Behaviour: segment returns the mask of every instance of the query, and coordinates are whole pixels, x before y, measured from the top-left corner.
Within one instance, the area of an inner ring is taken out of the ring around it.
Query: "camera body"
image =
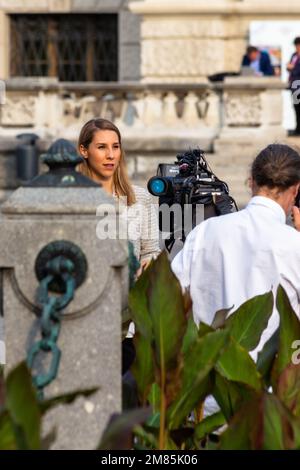
[[[199,149],[194,149],[177,155],[177,161],[173,164],[159,164],[156,176],[151,178],[148,182],[148,191],[153,195],[159,197],[159,224],[160,234],[164,234],[165,247],[170,251],[176,239],[180,240],[184,243],[187,235],[195,226],[203,220],[213,216],[226,214],[237,210],[237,206],[229,194],[228,185],[217,178],[210,168],[207,162],[203,151]],[[170,209],[168,213],[166,207]]]

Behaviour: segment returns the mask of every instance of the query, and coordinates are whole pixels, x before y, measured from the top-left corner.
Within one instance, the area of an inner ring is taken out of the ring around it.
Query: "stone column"
[[[56,408],[46,418],[44,431],[48,432],[55,427],[57,431],[57,438],[52,448],[59,449],[92,449],[96,447],[111,414],[121,410],[121,311],[127,295],[128,285],[127,252],[127,241],[115,239],[99,240],[99,223],[104,222],[104,211],[96,218],[96,208],[102,204],[106,212],[105,223],[115,224],[114,202],[102,189],[95,187],[21,187],[3,204],[0,222],[0,273],[3,281],[2,286],[4,321],[6,348],[6,372],[24,359],[33,343],[41,338],[40,321],[41,310],[35,297],[39,283],[35,273],[35,263],[40,250],[53,241],[64,240],[74,243],[82,250],[89,265],[85,281],[75,292],[75,297],[64,311],[61,331],[57,342],[62,354],[57,378],[45,390],[46,398],[80,389],[99,387],[99,391],[88,399],[78,398],[73,405]],[[48,361],[44,364],[47,370]]]

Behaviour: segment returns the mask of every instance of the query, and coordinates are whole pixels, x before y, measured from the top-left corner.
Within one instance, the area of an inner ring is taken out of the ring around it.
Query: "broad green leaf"
[[[277,391],[277,395],[284,404],[292,413],[294,415],[300,418],[300,365],[290,364],[284,370],[280,375],[278,381]]]
[[[279,375],[292,361],[293,350],[292,347],[294,341],[300,339],[300,322],[297,316],[293,310],[287,295],[282,286],[279,286],[277,292],[276,305],[280,316],[279,339],[279,348],[278,355],[274,367],[274,375],[275,381]],[[276,388],[275,382],[273,387]]]
[[[261,351],[258,355],[257,362],[257,369],[263,377],[267,385],[270,385],[271,371],[278,351],[279,345],[279,327],[266,343]]]
[[[206,435],[210,434],[225,424],[226,424],[226,419],[222,412],[221,411],[207,417],[202,421],[195,427],[195,432],[194,437],[196,441],[199,441],[203,439]]]
[[[263,450],[286,450],[294,448],[293,441],[293,424],[287,411],[280,402],[276,396],[269,394],[265,394],[263,399],[264,419],[263,432],[264,436],[263,445]]]
[[[204,337],[206,334],[211,333],[215,331],[212,327],[206,324],[201,322],[199,325],[198,336],[200,338]]]
[[[7,411],[3,411],[0,416],[0,451],[3,450],[17,450],[17,445],[15,436],[14,432],[14,428],[12,420],[8,412]]]
[[[261,375],[258,373],[254,362],[247,351],[242,347],[231,337],[225,349],[219,358],[216,365],[216,370],[228,380],[245,384],[259,391],[262,387]]]
[[[152,406],[153,413],[159,413],[160,409],[161,390],[160,389],[159,385],[157,383],[153,383],[150,390],[149,394],[148,399],[149,404]]]
[[[182,352],[184,356],[185,355],[187,354],[190,348],[196,340],[197,340],[199,331],[197,326],[195,322],[194,321],[193,317],[189,317],[186,330],[183,340]]]
[[[148,338],[143,336],[137,331],[134,338],[134,343],[136,351],[136,357],[131,369],[134,376],[136,380],[139,398],[142,404],[146,404],[147,399],[151,386],[154,381],[154,370],[153,351],[151,345],[151,343]]]
[[[24,362],[20,364],[9,373],[6,383],[6,407],[9,412],[13,422],[18,448],[23,449],[32,449],[30,450],[40,449],[41,444],[40,440],[41,414],[36,394],[32,384],[32,379],[29,370]]]
[[[136,330],[137,331],[151,342],[152,340],[152,325],[151,318],[149,314],[147,299],[147,292],[149,285],[149,272],[152,268],[152,265],[146,270],[144,271],[137,281],[134,286],[129,293],[129,307],[133,321],[135,322]]]
[[[133,443],[133,433],[135,426],[139,425],[145,422],[151,413],[150,409],[142,408],[126,411],[125,413],[113,415],[110,420],[104,432],[100,443],[97,450],[128,450],[132,449]]]
[[[249,351],[251,351],[255,349],[259,343],[262,333],[267,326],[268,322],[273,310],[273,296],[272,292],[257,296],[247,301],[243,304],[234,312],[228,318],[225,323],[225,327],[230,328],[231,336],[244,348]]]
[[[168,410],[168,419],[170,429],[177,429],[184,420],[199,402],[203,400],[208,394],[212,388],[212,384],[209,375],[225,345],[228,337],[228,332],[221,330],[209,333],[195,342],[185,360],[183,372],[182,387],[177,398]]]
[[[264,392],[264,394],[245,404],[236,414],[230,422],[228,428],[221,437],[220,449],[225,450],[233,449],[236,450],[284,450],[293,449],[295,445],[293,429],[294,423],[294,419],[276,396]]]
[[[261,449],[263,442],[259,443],[256,441],[257,448],[254,443],[256,438],[263,432],[263,417],[260,408],[260,397],[256,397],[256,398],[243,405],[230,421],[228,427],[221,436],[219,449],[224,450],[251,450],[256,448]]]
[[[155,346],[155,355],[157,364],[161,370],[168,371],[176,366],[178,362],[178,355],[181,349],[184,333],[186,329],[186,321],[184,307],[184,302],[180,285],[170,267],[169,261],[165,252],[163,252],[148,269],[149,273],[149,286],[147,291],[149,311],[151,317],[153,328],[153,334]]]
[[[220,407],[228,422],[232,417],[240,408],[244,403],[250,401],[253,397],[255,393],[254,390],[245,385],[238,383],[229,381],[222,376],[216,372],[214,386],[212,394]]]

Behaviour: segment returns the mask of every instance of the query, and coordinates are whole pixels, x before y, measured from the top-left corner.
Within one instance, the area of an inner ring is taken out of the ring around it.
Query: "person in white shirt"
[[[300,157],[297,151],[286,145],[272,144],[261,151],[252,164],[251,181],[253,196],[246,208],[238,212],[208,219],[194,228],[187,237],[184,247],[176,256],[172,263],[172,268],[184,289],[189,289],[193,304],[193,314],[196,324],[202,323],[211,324],[217,311],[221,309],[232,307],[231,314],[243,303],[249,299],[272,290],[275,295],[279,283],[283,286],[297,315],[300,315],[300,211],[294,204],[300,185]],[[274,305],[274,310],[257,348],[250,353],[255,361],[257,354],[279,325],[279,315]],[[295,228],[286,224],[286,219],[291,213]]]

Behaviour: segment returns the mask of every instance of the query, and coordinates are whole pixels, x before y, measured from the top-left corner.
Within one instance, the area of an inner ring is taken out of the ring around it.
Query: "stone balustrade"
[[[0,107],[0,201],[6,194],[1,195],[1,190],[16,187],[14,171],[14,156],[17,143],[16,135],[23,132],[35,132],[40,136],[39,147],[42,152],[56,139],[62,137],[76,142],[82,125],[88,120],[94,117],[105,117],[112,120],[120,129],[126,151],[130,177],[141,181],[154,174],[158,163],[162,161],[170,162],[174,161],[176,153],[192,147],[199,147],[207,151],[222,155],[222,161],[231,165],[231,157],[235,155],[238,159],[253,156],[258,148],[272,141],[282,140],[285,134],[282,124],[282,92],[287,86],[277,78],[229,77],[223,82],[202,81],[197,84],[165,84],[130,82],[109,83],[81,82],[71,83],[59,82],[55,79],[34,78],[28,79],[11,79],[6,82],[6,99]]]
[[[124,134],[125,139],[132,140],[137,144],[149,138],[153,143],[153,151],[159,139],[168,140],[167,144],[173,146],[170,140],[174,139],[178,148],[178,139],[195,139],[207,149],[211,149],[214,141],[226,128],[234,129],[235,133],[244,128],[256,129],[276,126],[278,131],[282,126],[281,90],[286,86],[277,78],[231,77],[222,82],[213,83],[206,81],[196,84],[171,84],[115,83],[79,82],[73,83],[59,82],[54,79],[11,79],[6,82],[6,103],[0,107],[0,136],[7,137],[29,128],[38,133],[42,139],[52,139],[63,136],[75,141],[81,127],[87,120],[97,116],[105,117],[115,122]]]
[[[155,137],[171,139],[186,134],[190,137],[209,139],[210,143],[218,133],[220,124],[219,113],[219,93],[208,83],[204,82],[197,85],[171,85],[163,84],[145,85],[138,83],[60,83],[51,79],[13,79],[6,82],[6,103],[1,107],[0,124],[0,136],[12,135],[14,130],[19,132],[20,128],[31,127],[43,138],[52,139],[62,136],[73,140],[77,138],[80,128],[87,120],[97,116],[105,117],[115,122],[127,139],[136,141],[147,138],[151,140]]]

